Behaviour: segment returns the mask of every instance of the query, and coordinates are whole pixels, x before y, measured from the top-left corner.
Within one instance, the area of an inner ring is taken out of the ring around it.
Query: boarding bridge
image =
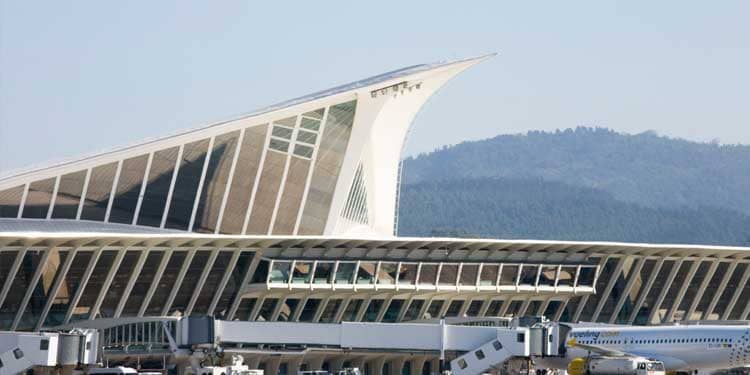
[[[412,374],[419,375],[424,371],[436,374],[448,367],[455,375],[478,375],[511,359],[560,354],[563,333],[558,325],[537,320],[508,322],[474,318],[403,323],[379,323],[345,322],[338,324],[283,322],[224,321],[207,317],[167,317],[155,318],[103,319],[74,323],[89,332],[88,336],[76,336],[78,341],[70,339],[67,334],[7,332],[13,339],[3,339],[1,375],[16,373],[32,367],[53,367],[70,363],[115,365],[120,364],[138,368],[145,361],[163,358],[164,369],[168,364],[178,366],[178,373],[183,374],[190,368],[196,373],[196,366],[221,365],[233,356],[241,355],[251,368],[263,367],[268,375],[285,372],[291,374],[304,367],[309,370],[321,370],[325,359],[330,371],[346,367],[362,367],[368,375],[382,375],[386,366],[391,374],[400,374],[407,360]],[[13,358],[16,347],[22,351],[25,361]],[[425,361],[430,361],[430,368],[423,368]]]
[[[74,368],[81,364],[88,365],[96,364],[97,331],[92,330],[67,333],[54,333],[0,332],[0,375],[8,375],[20,373],[33,368]]]

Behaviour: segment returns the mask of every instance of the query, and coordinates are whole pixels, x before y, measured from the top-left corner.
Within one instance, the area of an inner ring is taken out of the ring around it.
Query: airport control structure
[[[76,328],[102,330],[97,342],[126,358],[124,343],[138,344],[158,359],[157,347],[170,354],[163,327],[169,327],[175,339],[190,342],[178,324],[186,317],[209,317],[216,320],[227,352],[237,352],[269,374],[292,372],[289,366],[317,368],[358,364],[372,373],[437,373],[436,346],[398,346],[424,334],[446,344],[445,330],[410,331],[409,322],[435,322],[441,319],[494,324],[506,318],[533,315],[546,317],[551,321],[655,325],[679,322],[745,320],[750,316],[750,248],[632,243],[397,237],[402,152],[412,121],[424,103],[452,77],[491,56],[412,66],[274,105],[234,119],[87,157],[0,176],[0,331],[29,333]],[[366,326],[388,334],[393,345],[367,349],[365,341],[378,339]],[[326,342],[306,343],[296,336],[330,337]],[[262,322],[248,331],[241,322]]]

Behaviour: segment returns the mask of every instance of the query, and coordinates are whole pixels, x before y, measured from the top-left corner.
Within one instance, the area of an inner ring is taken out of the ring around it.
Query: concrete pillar
[[[367,357],[355,357],[357,358],[352,358],[349,360],[351,364],[351,367],[358,368],[359,368],[360,372],[364,375],[365,367],[365,358]]]
[[[261,361],[261,357],[257,355],[250,355],[244,354],[246,355],[243,355],[245,365],[246,365],[251,369],[258,369]]]
[[[321,370],[322,368],[323,363],[325,359],[325,356],[321,355],[314,355],[312,356],[306,357],[305,361],[308,365],[308,370],[314,371],[317,370]]]
[[[391,359],[390,362],[390,375],[402,375],[405,361],[406,361],[406,357],[402,356],[401,356]]]
[[[376,357],[369,361],[368,360],[372,373],[366,375],[383,375],[383,367],[386,361],[386,357]]]
[[[278,372],[281,361],[281,357],[274,357],[270,358],[265,362],[266,364],[265,368],[264,375],[278,375]]]
[[[344,356],[336,356],[338,357],[334,357],[329,360],[330,366],[330,371],[328,372],[334,373],[334,374],[343,369],[345,360],[346,362],[346,357]]]
[[[411,374],[409,375],[420,375],[422,374],[422,370],[426,361],[427,361],[427,357],[415,357],[411,359]]]
[[[431,367],[430,372],[430,374],[439,374],[440,372],[440,361],[439,357],[437,357],[430,360]]]
[[[303,356],[296,356],[291,358],[290,358],[287,363],[287,369],[288,375],[296,375],[300,368],[303,362]]]

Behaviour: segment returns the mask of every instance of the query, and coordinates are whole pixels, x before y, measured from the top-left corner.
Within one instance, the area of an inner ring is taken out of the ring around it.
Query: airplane
[[[571,326],[566,336],[566,348],[564,357],[552,357],[534,358],[537,366],[555,369],[566,369],[572,360],[583,358],[588,358],[593,355],[611,358],[645,358],[662,362],[667,372],[705,372],[713,370],[750,366],[750,325],[685,325],[663,326],[619,326],[613,325],[601,326],[580,324]]]

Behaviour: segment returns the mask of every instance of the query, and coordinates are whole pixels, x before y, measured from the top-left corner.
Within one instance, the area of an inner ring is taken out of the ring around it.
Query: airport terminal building
[[[235,119],[105,153],[0,177],[0,330],[31,331],[75,326],[78,322],[171,316],[210,315],[223,320],[334,323],[343,321],[399,322],[450,317],[505,317],[542,314],[554,320],[638,324],[658,324],[689,320],[745,320],[750,313],[750,249],[736,247],[448,238],[408,238],[396,236],[401,154],[412,120],[428,98],[455,75],[486,58],[482,57],[452,62],[412,66],[288,101]]]

